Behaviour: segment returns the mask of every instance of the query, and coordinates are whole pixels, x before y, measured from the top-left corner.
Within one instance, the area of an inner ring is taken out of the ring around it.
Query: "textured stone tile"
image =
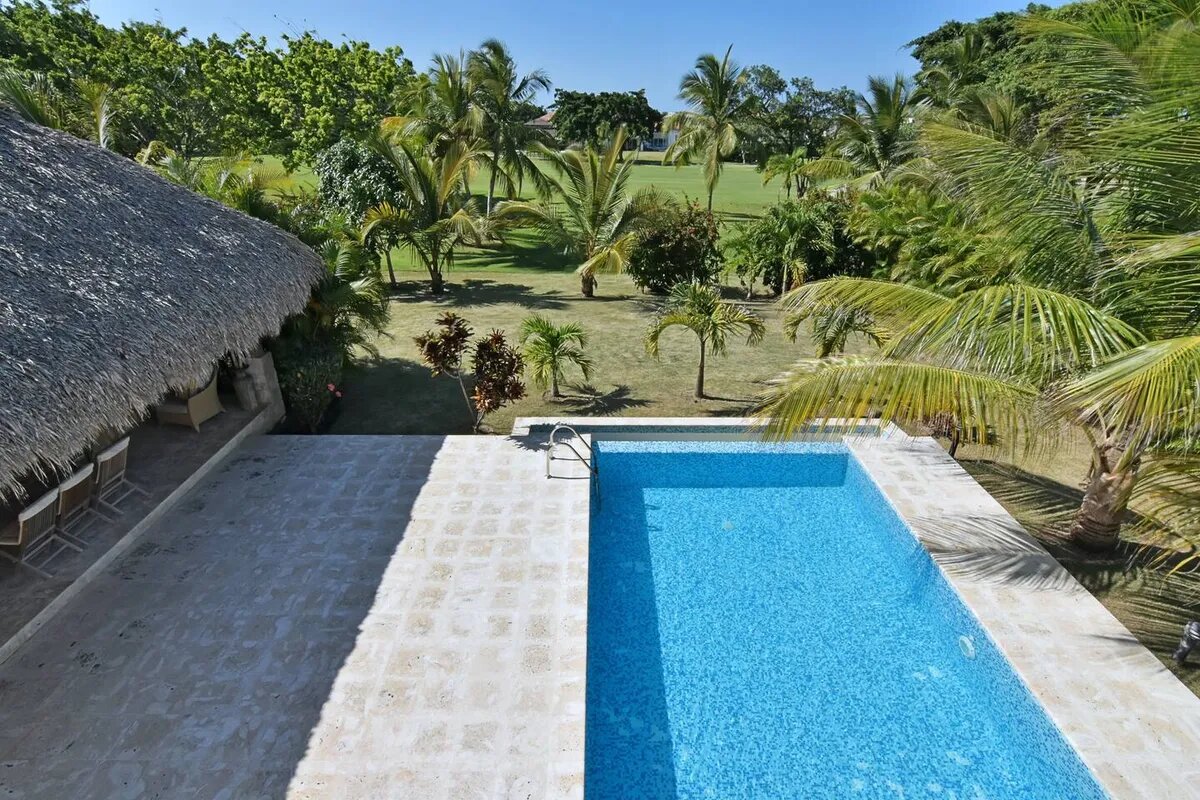
[[[541,452],[499,437],[264,437],[250,441],[0,667],[0,696],[5,722],[0,739],[0,793],[15,797],[523,798],[556,796],[564,760],[557,743],[564,725],[582,738],[584,713],[577,688],[585,676],[586,608],[576,590],[586,585],[587,481],[546,481]],[[567,768],[582,773],[582,751],[567,758]]]

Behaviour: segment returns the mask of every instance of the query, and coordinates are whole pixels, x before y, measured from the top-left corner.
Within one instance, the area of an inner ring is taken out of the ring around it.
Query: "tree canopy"
[[[577,143],[599,147],[611,139],[618,128],[624,126],[630,141],[634,142],[652,137],[662,122],[663,114],[650,106],[643,90],[624,92],[605,92],[593,93],[561,90],[555,92],[555,110],[554,123],[559,139],[565,144]]]

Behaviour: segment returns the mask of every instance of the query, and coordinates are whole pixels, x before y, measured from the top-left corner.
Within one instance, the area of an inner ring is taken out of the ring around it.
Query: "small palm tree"
[[[317,249],[326,267],[326,272],[314,287],[305,311],[290,318],[285,326],[285,333],[310,341],[320,340],[332,344],[349,360],[355,349],[360,348],[372,355],[379,355],[373,343],[376,337],[385,332],[389,313],[377,275],[377,268],[371,256],[353,241],[330,239]]]
[[[559,203],[514,201],[502,203],[496,211],[500,221],[534,227],[548,241],[582,262],[576,272],[580,276],[582,296],[594,297],[597,272],[622,272],[629,263],[637,233],[648,221],[652,213],[666,202],[657,191],[648,188],[631,195],[627,188],[636,159],[621,159],[626,136],[625,128],[620,127],[606,149],[600,152],[590,147],[557,152],[541,146],[540,151],[558,177],[551,180],[551,196],[559,199]]]
[[[661,124],[664,131],[678,129],[680,135],[664,154],[664,162],[679,166],[694,163],[702,163],[708,198],[708,211],[712,211],[714,192],[721,176],[724,160],[735,151],[747,117],[744,87],[748,79],[747,71],[731,59],[732,44],[720,60],[713,54],[704,54],[697,60],[694,70],[683,77],[680,84],[679,99],[687,103],[689,109],[668,115]]]
[[[691,330],[699,338],[700,358],[694,396],[699,400],[705,397],[704,386],[706,354],[725,355],[729,337],[745,334],[747,344],[754,345],[762,341],[765,333],[764,323],[757,315],[736,304],[723,300],[715,287],[702,284],[679,284],[672,290],[666,311],[652,323],[646,333],[645,346],[648,353],[654,356],[659,355],[659,341],[663,333],[673,327],[680,326]]]
[[[575,323],[556,325],[548,319],[538,314],[524,319],[520,331],[520,342],[524,349],[524,357],[531,370],[534,381],[541,388],[550,387],[552,398],[561,398],[559,385],[566,366],[571,364],[579,368],[585,380],[589,380],[593,373],[593,362],[584,352],[587,342],[587,334],[581,326]]]
[[[907,79],[901,74],[890,80],[877,76],[870,77],[867,95],[859,94],[856,100],[857,113],[842,116],[838,124],[838,130],[825,157],[812,161],[804,170],[812,178],[830,178],[853,179],[856,184],[867,187],[876,187],[884,181],[900,166],[914,157],[916,152],[916,116],[918,104]]]
[[[805,166],[808,162],[805,149],[801,147],[788,154],[775,154],[770,156],[762,170],[764,186],[776,178],[782,178],[787,198],[791,199],[793,186],[798,197],[802,195],[807,187],[809,180],[804,170]]]

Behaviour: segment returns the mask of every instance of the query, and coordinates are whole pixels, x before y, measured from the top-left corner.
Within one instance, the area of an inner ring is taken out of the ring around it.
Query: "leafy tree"
[[[594,367],[592,359],[583,351],[587,344],[587,334],[577,322],[557,325],[545,317],[536,315],[525,318],[521,325],[520,338],[525,360],[530,366],[535,383],[542,388],[550,387],[552,399],[561,398],[560,383],[567,365],[573,365],[579,369],[585,381],[591,379]]]
[[[397,46],[374,51],[366,42],[348,41],[336,45],[307,32],[298,36],[284,36],[285,49],[279,54],[277,67],[258,88],[284,136],[281,146],[286,166],[310,162],[318,153],[334,144],[345,136],[374,129],[380,120],[392,111],[397,93],[412,74],[412,67]]]
[[[659,355],[659,344],[662,334],[674,327],[683,327],[693,332],[699,340],[699,364],[694,396],[698,399],[705,398],[704,386],[706,359],[707,354],[725,355],[729,337],[745,334],[749,346],[761,342],[765,334],[765,325],[758,316],[740,306],[723,300],[718,289],[712,285],[688,283],[676,286],[672,291],[670,301],[665,311],[649,326],[645,338],[645,346],[648,354],[655,356]]]
[[[534,202],[512,201],[501,204],[496,213],[502,222],[532,226],[546,240],[582,262],[575,273],[580,276],[582,296],[593,297],[597,282],[596,275],[601,272],[621,272],[627,268],[635,245],[636,235],[663,201],[657,192],[647,188],[631,195],[627,187],[634,165],[633,159],[621,160],[626,136],[623,128],[617,130],[605,151],[590,148],[555,151],[542,147],[539,151],[554,174],[551,196],[559,201]]]
[[[399,180],[401,195],[398,207],[387,202],[368,211],[362,231],[363,237],[381,236],[409,248],[429,273],[431,293],[438,296],[444,292],[445,271],[452,267],[456,250],[466,243],[481,241],[487,229],[486,221],[466,189],[466,177],[470,165],[478,153],[457,140],[440,153],[431,147],[421,147],[410,141],[378,137],[373,140],[375,149],[389,161]]]
[[[762,64],[748,68],[746,90],[747,134],[741,145],[756,164],[764,165],[771,156],[799,153],[802,158],[815,158],[823,152],[841,116],[854,111],[855,94],[846,87],[830,90],[817,89],[811,78],[797,77],[786,80],[773,68]]]
[[[716,222],[712,214],[695,205],[679,207],[671,203],[650,216],[643,230],[639,233],[627,270],[636,285],[643,289],[658,293],[665,293],[678,284],[688,282],[711,283],[717,278],[724,264],[718,245],[719,234]]]
[[[52,2],[18,0],[0,5],[0,67],[46,74],[58,91],[65,94],[77,80],[111,87],[112,112],[123,122],[113,147],[131,155],[152,141],[163,141],[186,158],[244,149],[282,154],[289,166],[309,162],[314,155],[349,134],[373,128],[378,119],[391,111],[393,99],[412,77],[412,69],[398,48],[375,50],[362,41],[333,44],[310,33],[284,39],[284,49],[269,48],[265,40],[245,34],[228,43],[213,35],[206,40],[191,39],[185,30],[170,29],[158,23],[131,22],[114,29],[103,26],[81,1],[59,0]]]
[[[1048,99],[1043,92],[1041,81],[1034,80],[1029,68],[1052,54],[1047,40],[1023,36],[1020,27],[1021,21],[1030,16],[1051,14],[1050,6],[1030,3],[1023,12],[1000,12],[973,22],[951,21],[907,44],[921,65],[916,80],[917,95],[946,108],[972,89],[983,89],[1013,96],[1023,105],[1030,106],[1036,111],[1046,107]]]
[[[575,91],[555,90],[554,125],[559,138],[566,143],[580,143],[598,148],[611,139],[617,128],[624,126],[631,141],[638,141],[651,138],[658,129],[663,119],[663,114],[650,106],[643,90],[627,92],[608,92],[592,93]]]
[[[482,117],[481,139],[490,175],[485,210],[490,216],[498,183],[507,190],[510,197],[515,196],[517,189],[526,179],[543,189],[547,187],[542,173],[526,151],[536,142],[549,143],[548,137],[527,125],[537,92],[549,90],[551,84],[547,75],[539,69],[521,76],[517,70],[515,61],[501,42],[490,38],[468,57],[469,70],[474,84],[474,102]]]
[[[355,225],[363,226],[371,209],[386,205],[394,208],[400,205],[403,192],[399,177],[390,160],[361,142],[347,138],[319,154],[314,164],[314,171],[319,181],[318,196],[325,206],[343,215]],[[393,227],[382,225],[373,228],[369,235],[362,237],[363,243],[372,250],[381,253],[386,262],[390,285],[396,287],[396,279],[390,251],[400,243]]]
[[[663,124],[665,130],[678,129],[680,135],[664,154],[664,162],[678,164],[702,163],[708,197],[708,211],[712,211],[713,194],[719,181],[725,159],[736,151],[748,117],[744,88],[748,78],[746,71],[731,59],[732,44],[721,59],[712,54],[701,55],[693,71],[684,76],[680,83],[679,98],[687,104],[688,109],[668,115]]]

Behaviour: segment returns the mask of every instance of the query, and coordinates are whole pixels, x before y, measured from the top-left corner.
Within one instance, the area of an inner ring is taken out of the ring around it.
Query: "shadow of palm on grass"
[[[569,299],[564,292],[553,290],[540,292],[526,284],[504,282],[488,279],[465,279],[460,282],[455,282],[450,274],[443,296],[435,297],[430,294],[428,281],[400,281],[390,295],[390,302],[404,304],[436,302],[440,305],[459,307],[475,307],[511,304],[534,310],[561,310],[569,308]]]
[[[628,409],[641,408],[649,405],[649,401],[633,397],[630,387],[626,385],[615,385],[611,390],[604,392],[588,384],[570,386],[574,390],[580,392],[580,396],[569,396],[562,399],[562,403],[573,415],[590,416],[605,416],[617,414]]]

